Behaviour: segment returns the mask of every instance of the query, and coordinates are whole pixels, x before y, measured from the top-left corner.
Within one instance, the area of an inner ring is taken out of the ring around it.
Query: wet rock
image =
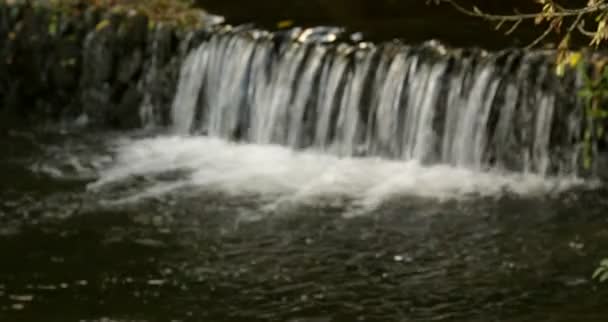
[[[11,83],[5,88],[3,88],[2,106],[4,107],[5,112],[15,112],[17,106],[19,106],[20,94],[19,95],[20,89],[20,80],[16,80]]]
[[[113,107],[110,113],[109,124],[115,127],[125,129],[140,127],[142,125],[140,119],[139,110],[143,95],[138,89],[136,85],[131,85],[124,94],[119,104]]]
[[[597,176],[603,180],[604,181],[608,181],[608,151],[604,151],[597,156],[596,164],[596,168]]]
[[[111,96],[112,90],[109,83],[105,82],[94,88],[90,88],[82,90],[81,102],[83,110],[83,112],[97,123],[104,122],[106,121],[106,117],[108,110],[112,110],[112,105]]]
[[[28,117],[39,114],[49,117],[76,119],[85,115],[92,125],[125,128],[137,127],[145,123],[163,119],[162,115],[167,115],[179,71],[178,37],[184,38],[187,34],[178,34],[174,27],[159,25],[151,28],[147,17],[140,15],[110,13],[94,7],[71,13],[62,12],[40,5],[33,7],[25,3],[9,5],[3,2],[0,6],[0,104],[0,108]],[[151,113],[161,115],[142,120],[139,110],[145,99],[152,108]]]
[[[88,35],[85,41],[83,51],[83,73],[82,77],[83,86],[95,86],[111,80],[112,75],[114,68],[114,52],[115,47],[114,28],[109,26],[98,31],[92,32]]]
[[[128,83],[136,79],[142,68],[143,55],[142,50],[137,49],[132,52],[121,57],[120,61],[118,65],[118,72],[117,81],[124,83]]]

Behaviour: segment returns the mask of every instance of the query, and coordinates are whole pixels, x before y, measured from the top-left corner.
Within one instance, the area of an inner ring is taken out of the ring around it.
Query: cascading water
[[[325,151],[343,156],[374,156],[406,160],[416,160],[428,164],[447,164],[479,170],[490,168],[542,174],[576,174],[579,162],[581,128],[570,124],[581,124],[583,116],[575,95],[570,95],[578,80],[572,74],[561,78],[552,73],[552,56],[542,52],[505,51],[491,54],[480,50],[448,50],[432,42],[416,47],[394,42],[377,46],[367,43],[351,44],[330,42],[340,36],[333,30],[317,29],[293,30],[283,36],[254,30],[234,30],[226,28],[213,34],[188,55],[183,65],[177,94],[172,109],[174,131],[180,134],[204,133],[212,137]]]
[[[185,55],[171,112],[173,136],[120,143],[116,161],[90,189],[99,189],[137,177],[169,173],[181,174],[169,181],[151,180],[152,185],[132,195],[121,197],[119,201],[129,201],[193,187],[201,187],[237,195],[253,193],[274,200],[272,204],[346,196],[367,211],[395,196],[413,196],[445,199],[485,195],[499,195],[506,191],[525,195],[559,192],[576,185],[590,183],[579,178],[585,117],[575,92],[580,85],[575,72],[559,77],[554,72],[553,58],[549,52],[526,52],[517,50],[489,53],[477,49],[449,50],[432,41],[418,46],[408,46],[396,41],[379,45],[336,41],[343,37],[339,30],[320,28],[272,33],[242,28],[222,27],[211,32],[194,35],[201,43]]]

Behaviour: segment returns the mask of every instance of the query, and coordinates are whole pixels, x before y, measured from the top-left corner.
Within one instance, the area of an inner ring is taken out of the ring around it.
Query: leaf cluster
[[[598,59],[593,62],[592,68],[588,68],[590,63],[583,61],[578,62],[579,73],[582,77],[584,82],[581,89],[578,94],[584,101],[585,114],[587,119],[583,140],[583,165],[585,169],[589,169],[593,160],[595,141],[600,140],[605,134],[604,124],[608,117],[608,109],[606,105],[608,101],[608,61],[605,59]]]
[[[542,43],[549,35],[554,34],[560,38],[558,48],[561,52],[569,49],[572,35],[577,33],[589,39],[589,45],[596,47],[608,40],[608,0],[588,0],[585,6],[573,8],[565,7],[554,0],[533,0],[538,9],[532,12],[522,13],[516,10],[510,14],[497,14],[484,11],[475,6],[469,8],[459,4],[456,0],[431,0],[437,3],[448,3],[459,11],[468,15],[478,17],[493,22],[497,31],[507,27],[506,34],[510,34],[520,26],[525,20],[532,20],[536,25],[541,26],[543,31],[527,47],[532,48]]]

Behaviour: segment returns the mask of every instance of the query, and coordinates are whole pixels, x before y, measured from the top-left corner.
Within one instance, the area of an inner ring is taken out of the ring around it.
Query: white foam
[[[506,192],[523,195],[546,194],[564,190],[584,183],[579,179],[572,178],[566,179],[546,178],[530,174],[501,174],[489,172],[482,173],[466,169],[442,165],[434,166],[423,166],[415,161],[396,161],[374,158],[345,158],[309,151],[295,151],[280,146],[230,143],[222,140],[203,137],[180,137],[175,136],[143,139],[122,142],[118,145],[116,162],[101,172],[99,180],[88,187],[93,191],[110,184],[124,181],[132,176],[160,174],[179,170],[186,174],[171,181],[157,181],[152,187],[122,199],[130,201],[155,195],[168,193],[184,187],[199,187],[236,195],[253,193],[263,195],[277,202],[309,202],[321,199],[342,198],[354,199],[360,206],[374,207],[391,198],[412,196],[445,200],[486,196],[498,196]]]

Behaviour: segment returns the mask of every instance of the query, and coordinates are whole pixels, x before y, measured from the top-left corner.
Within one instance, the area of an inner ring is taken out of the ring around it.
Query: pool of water
[[[591,274],[603,256],[608,256],[608,200],[605,187],[569,179],[555,180],[424,167],[382,160],[346,160],[309,153],[288,152],[280,148],[228,144],[204,138],[176,138],[160,133],[117,133],[49,129],[30,130],[0,130],[0,256],[0,321],[484,321],[534,322],[607,321],[608,286],[591,281]]]

